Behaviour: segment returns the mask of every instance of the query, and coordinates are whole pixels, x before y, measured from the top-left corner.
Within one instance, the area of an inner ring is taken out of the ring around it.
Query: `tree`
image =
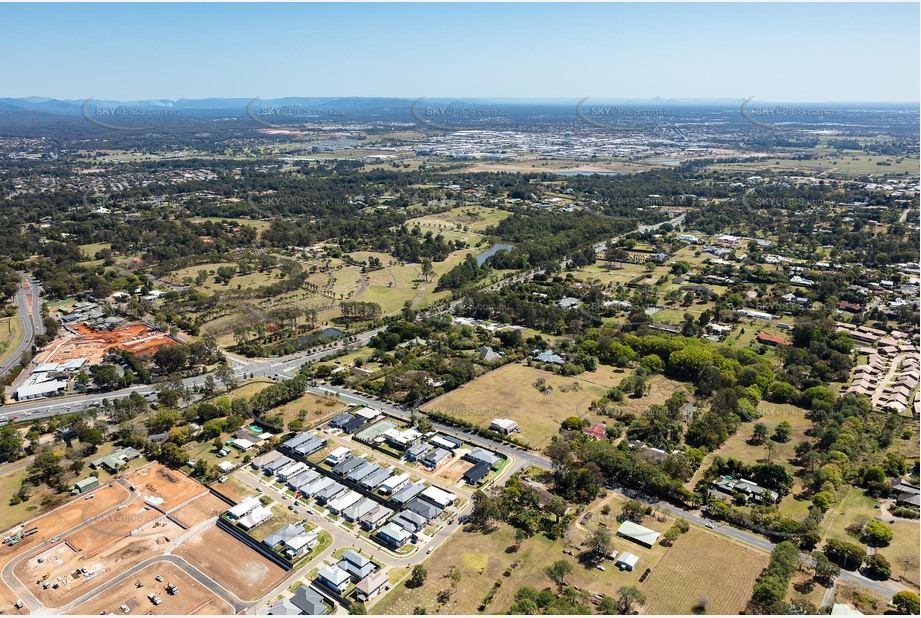
[[[559,560],[546,567],[545,572],[548,577],[557,584],[559,590],[561,593],[566,576],[572,572],[572,566],[567,560]]]
[[[884,523],[876,520],[872,520],[865,525],[863,532],[863,536],[864,542],[873,547],[879,547],[888,545],[892,540],[894,535],[892,529]]]
[[[921,605],[918,594],[910,591],[902,591],[892,596],[892,603],[895,607],[899,615],[918,615],[921,610]]]
[[[629,500],[624,505],[618,518],[618,522],[631,521],[635,523],[641,523],[649,512],[648,507],[635,500]]]
[[[791,438],[792,434],[792,426],[788,420],[781,421],[776,427],[772,439],[777,442],[784,443],[788,442]]]
[[[188,460],[187,453],[182,448],[171,442],[166,442],[162,447],[160,453],[160,458],[163,463],[171,467],[178,468],[186,464]]]
[[[223,363],[218,366],[215,372],[215,375],[219,381],[223,384],[226,390],[229,391],[236,387],[237,381],[232,368],[227,363]]]
[[[631,586],[629,587],[621,587],[618,591],[617,601],[618,613],[623,614],[632,614],[634,610],[634,605],[644,605],[647,597],[636,588]]]
[[[754,425],[753,431],[751,439],[751,443],[758,445],[763,444],[766,440],[768,436],[768,429],[766,425],[759,422]]]
[[[22,454],[22,448],[23,440],[18,430],[12,424],[8,424],[0,428],[0,461],[7,462],[13,461],[19,458]]]
[[[28,468],[28,478],[38,483],[45,482],[50,486],[54,486],[59,485],[65,471],[61,464],[61,457],[52,451],[44,451],[35,455],[33,462]]]
[[[553,496],[546,507],[547,512],[555,516],[555,523],[559,523],[562,516],[564,516],[569,507],[569,505],[566,500],[559,496]]]
[[[421,274],[424,281],[428,282],[435,273],[432,263],[431,259],[422,259],[421,268]]]
[[[840,568],[828,559],[824,553],[816,551],[812,553],[813,561],[813,569],[816,579],[828,584],[840,575]]]
[[[427,570],[424,565],[420,564],[413,567],[409,580],[407,582],[406,586],[410,588],[416,588],[420,587],[424,584],[427,577]]]
[[[867,557],[865,561],[865,571],[867,576],[873,579],[884,580],[891,578],[891,565],[887,559],[881,554],[877,553]]]
[[[613,542],[612,533],[606,528],[599,528],[591,532],[586,538],[584,543],[589,550],[593,552],[598,556],[608,556],[611,552],[613,548]]]
[[[154,362],[165,374],[171,374],[176,372],[185,367],[188,361],[188,347],[181,345],[177,345],[169,346],[165,345],[159,347],[152,357]]]
[[[368,612],[364,602],[357,602],[353,602],[349,605],[348,612],[351,615],[366,615]]]
[[[830,560],[842,568],[848,570],[854,570],[859,568],[866,556],[866,551],[862,546],[852,543],[835,539],[829,539],[826,544],[823,551]]]
[[[597,608],[599,614],[606,615],[614,615],[619,613],[618,604],[614,597],[606,596],[598,603]]]

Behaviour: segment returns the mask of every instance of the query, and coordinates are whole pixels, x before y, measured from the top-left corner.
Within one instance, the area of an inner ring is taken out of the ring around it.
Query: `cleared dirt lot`
[[[158,522],[138,536],[129,536],[118,539],[104,532],[96,532],[98,538],[87,537],[81,530],[80,540],[89,546],[102,548],[94,553],[76,551],[68,545],[66,537],[53,546],[28,558],[15,567],[14,574],[47,607],[59,607],[72,601],[144,560],[163,553],[168,544],[181,533],[181,528],[170,522]],[[86,575],[74,576],[74,572],[84,567],[97,574],[89,579]],[[47,580],[59,586],[56,590],[53,586],[46,589],[39,583],[47,572]],[[104,543],[107,538],[110,542]]]
[[[135,486],[136,490],[141,494],[141,498],[166,511],[175,508],[192,498],[208,491],[206,487],[185,475],[158,464],[153,464],[140,469],[128,476],[126,480]]]
[[[108,545],[137,529],[163,516],[159,511],[145,506],[140,500],[136,500],[124,509],[107,514],[89,526],[65,537],[70,544],[85,555],[94,555]]]
[[[255,601],[283,579],[286,571],[248,547],[220,528],[210,527],[205,531],[186,541],[173,553],[181,557],[245,601]]]
[[[171,513],[172,517],[189,527],[191,527],[202,521],[211,517],[216,517],[228,509],[229,505],[209,492]]]
[[[129,578],[100,595],[78,606],[68,613],[90,615],[113,612],[120,614],[119,606],[123,604],[129,606],[131,614],[176,615],[225,615],[233,613],[233,608],[173,564],[162,562],[150,565],[142,570],[134,577]],[[157,594],[163,602],[159,605],[154,605],[146,595],[152,592]],[[179,592],[175,595],[168,594],[165,589],[171,583],[179,587]],[[140,581],[144,586],[137,589],[135,581]],[[155,580],[158,575],[164,579],[161,583]]]
[[[35,360],[39,363],[52,363],[81,358],[87,358],[87,364],[99,363],[110,349],[124,349],[141,356],[152,354],[161,346],[178,345],[177,341],[160,331],[155,330],[143,324],[135,324],[108,331],[97,331],[83,325],[73,327],[74,332],[69,332],[52,342]]]
[[[30,547],[36,546],[49,539],[60,535],[77,525],[119,504],[129,497],[129,492],[123,487],[117,484],[113,484],[96,489],[92,492],[94,497],[91,501],[80,497],[61,507],[26,524],[27,528],[38,527],[38,533],[22,540],[18,544],[11,546],[4,545],[0,546],[0,560],[28,551]],[[18,526],[13,530],[18,530]]]

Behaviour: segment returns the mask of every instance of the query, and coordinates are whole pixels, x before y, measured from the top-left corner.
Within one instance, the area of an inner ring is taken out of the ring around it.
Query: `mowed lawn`
[[[921,538],[919,538],[919,521],[901,521],[897,520],[892,523],[884,522],[893,529],[894,537],[892,541],[888,546],[877,549],[882,555],[891,563],[893,576],[898,577],[900,576],[912,583],[917,587],[921,581],[918,565],[907,569],[904,565],[905,559],[913,557],[917,560],[919,544],[921,546]]]
[[[547,443],[552,436],[558,433],[561,422],[571,416],[582,417],[591,422],[604,421],[604,417],[590,411],[591,403],[600,398],[627,375],[607,366],[600,366],[596,371],[568,377],[560,376],[544,370],[516,363],[504,366],[430,402],[422,407],[423,411],[437,411],[487,427],[493,418],[508,418],[518,422],[522,438],[532,447],[537,448]],[[654,403],[662,403],[681,385],[656,375],[651,381],[651,392],[640,400],[626,399],[623,406],[631,411],[642,411]],[[553,389],[549,394],[542,393],[534,385],[541,378]]]

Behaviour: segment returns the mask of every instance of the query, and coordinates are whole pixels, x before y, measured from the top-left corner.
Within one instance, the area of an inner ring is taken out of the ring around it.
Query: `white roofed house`
[[[238,520],[247,514],[261,504],[258,497],[249,497],[227,510],[226,514],[229,520]]]
[[[518,423],[512,420],[508,419],[497,418],[492,420],[490,426],[490,430],[495,431],[504,435],[508,435],[518,430],[519,428]]]
[[[272,510],[270,508],[259,505],[237,521],[237,525],[246,530],[251,529],[268,520],[273,516]]]
[[[433,486],[430,486],[420,493],[419,496],[423,499],[442,508],[446,508],[452,505],[456,500],[456,495]]]
[[[284,555],[290,559],[295,559],[307,553],[318,544],[318,531],[306,531],[284,542]]]

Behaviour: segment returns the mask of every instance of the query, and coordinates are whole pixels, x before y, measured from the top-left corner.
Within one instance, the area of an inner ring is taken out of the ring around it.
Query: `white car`
[[[426,551],[427,556],[428,555],[431,554],[435,549],[435,547],[430,545]]]

